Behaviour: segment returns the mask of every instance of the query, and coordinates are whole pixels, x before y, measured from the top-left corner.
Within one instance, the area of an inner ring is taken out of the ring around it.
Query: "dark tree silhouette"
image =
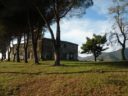
[[[17,55],[17,59],[18,63],[20,60],[19,55],[19,51],[21,39],[23,36],[27,37],[25,36],[30,37],[27,35],[31,35],[33,48],[33,51],[35,59],[35,63],[37,64],[39,63],[38,59],[37,50],[37,42],[38,38],[40,35],[42,31],[42,26],[43,28],[44,23],[36,9],[34,8],[34,4],[43,4],[39,2],[44,1],[42,0],[32,1],[28,0],[13,0],[9,1],[1,0],[0,2],[6,7],[2,10],[4,15],[0,17],[2,18],[4,23],[7,28],[9,28],[13,34],[11,35],[17,37],[17,49],[16,47],[17,52],[15,53],[17,53],[16,57]],[[25,48],[25,62],[27,62],[26,58],[27,56],[28,39],[28,37],[26,41],[25,39],[24,50]]]
[[[51,35],[54,47],[54,52],[55,64],[53,65],[60,65],[60,43],[61,35],[60,37],[61,32],[60,27],[60,22],[61,18],[65,17],[69,12],[74,13],[80,13],[81,10],[81,14],[85,12],[87,10],[85,9],[89,7],[93,4],[92,0],[5,0],[0,0],[0,9],[2,13],[2,15],[0,16],[4,21],[5,23],[6,19],[8,22],[6,26],[9,24],[15,25],[12,28],[14,34],[11,36],[15,36],[17,34],[18,38],[19,37],[18,41],[20,42],[20,36],[23,36],[24,31],[25,33],[26,24],[28,24],[28,22],[27,21],[29,21],[30,34],[31,34],[33,49],[33,51],[35,59],[35,63],[39,64],[37,53],[37,41],[41,33],[43,28],[46,26],[49,31]],[[56,37],[50,25],[55,22],[56,24]],[[17,56],[19,55],[18,52],[19,48],[17,48]],[[17,47],[19,47],[20,43],[19,43]],[[29,19],[27,18],[25,17],[29,17]],[[28,15],[28,16],[25,15],[29,14]],[[16,60],[19,61],[19,59]],[[73,11],[75,12],[72,12]],[[21,34],[18,34],[19,33]]]
[[[0,23],[0,53],[2,53],[2,57],[1,60],[4,61],[2,60],[6,59],[6,52],[8,48],[8,47],[10,44],[10,40],[11,40],[10,36],[6,31],[5,33],[4,25],[3,27]]]

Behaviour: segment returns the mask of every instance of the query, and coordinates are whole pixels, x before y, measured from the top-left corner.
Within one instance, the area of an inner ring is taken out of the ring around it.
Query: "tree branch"
[[[117,33],[115,33],[115,34],[120,45],[123,46],[123,43],[121,42]]]
[[[53,41],[55,45],[55,39],[53,31],[50,26],[50,25],[46,19],[46,17],[45,17],[37,6],[35,6],[40,15],[46,24],[49,31],[53,40]]]
[[[124,40],[123,39],[124,44],[126,42],[126,38],[125,34],[123,30],[125,29],[123,29],[124,27],[122,21],[120,18],[120,13],[118,13],[118,18],[116,19],[117,25],[118,23],[119,29],[120,31],[123,36]],[[119,37],[119,35],[118,38],[118,39],[120,42]],[[122,42],[122,44],[119,42],[121,45],[123,44]],[[116,35],[118,35],[117,33]]]
[[[68,8],[66,12],[61,16],[59,17],[61,18],[65,17],[65,14],[66,16],[68,12],[72,9],[73,3],[68,7]]]

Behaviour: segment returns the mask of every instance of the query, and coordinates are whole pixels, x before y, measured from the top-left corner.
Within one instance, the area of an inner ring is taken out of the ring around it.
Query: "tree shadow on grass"
[[[72,63],[68,65],[69,64],[64,64],[61,66],[57,66],[60,67],[77,67],[75,68],[79,67],[77,68],[81,67],[85,67],[85,68],[89,66],[94,66],[90,69],[80,70],[73,72],[75,71],[69,71],[71,70],[67,71],[66,70],[60,71],[59,72],[54,70],[53,71],[55,72],[7,72],[9,71],[4,72],[0,72],[0,74],[19,74],[26,75],[24,74],[29,75],[36,75],[47,74],[45,75],[52,74],[73,74],[88,73],[103,73],[118,72],[128,72],[128,70],[114,70],[112,69],[108,70],[108,68],[106,69],[102,69],[102,66],[109,66],[111,68],[111,67],[114,68],[120,68],[118,69],[123,68],[121,69],[126,68],[124,69],[128,68],[128,61],[121,61],[119,62],[95,62],[97,63],[93,62],[83,62],[79,63],[81,62],[76,62],[75,65],[72,61]]]
[[[67,67],[80,67],[93,66],[100,66],[98,67],[102,66],[106,66],[118,68],[128,68],[128,61],[119,61],[115,62],[75,62],[77,63],[73,62],[75,63],[65,64],[65,63],[61,66],[64,67],[62,66]]]
[[[105,62],[104,64],[110,67],[121,68],[128,68],[128,61],[118,61],[116,62]]]
[[[103,74],[104,73],[120,73],[118,72],[123,73],[125,73],[123,72],[128,73],[128,71],[127,70],[121,71],[115,71],[111,70],[113,71],[109,70],[86,70],[88,71],[84,71],[70,72],[40,72],[34,73],[20,72],[0,72],[0,74],[10,74],[23,75],[42,75],[40,74],[45,75],[60,75],[58,74],[62,75],[63,73],[63,75],[68,74],[78,74],[91,73]]]

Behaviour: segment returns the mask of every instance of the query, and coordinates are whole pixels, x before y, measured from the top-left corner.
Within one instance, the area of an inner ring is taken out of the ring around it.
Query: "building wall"
[[[53,44],[51,39],[44,38],[44,39],[38,41],[38,46],[37,50],[39,59],[46,60],[50,60],[54,59],[54,51]],[[61,42],[61,50],[60,48],[61,55],[61,59],[64,60],[77,60],[78,56],[78,45],[73,43],[62,41]],[[28,50],[28,59],[33,59],[34,57],[33,58],[32,44],[30,40]],[[24,47],[23,49],[24,44],[21,44],[20,49],[20,58],[23,59],[24,57]],[[14,48],[15,49],[11,48],[12,51],[11,52],[11,57],[12,59],[15,52],[16,54],[16,46],[15,44]]]

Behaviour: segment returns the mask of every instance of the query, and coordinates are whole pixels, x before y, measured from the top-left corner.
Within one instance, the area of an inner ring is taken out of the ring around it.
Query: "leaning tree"
[[[34,5],[37,10],[44,21],[51,35],[52,41],[53,41],[54,51],[55,66],[59,66],[60,64],[60,53],[61,55],[60,51],[61,53],[60,49],[61,43],[60,44],[61,35],[60,20],[64,17],[70,12],[73,13],[78,13],[76,12],[83,14],[81,13],[85,13],[86,9],[86,8],[90,7],[93,3],[92,0],[44,0],[44,4],[45,4],[47,5],[43,8],[45,9],[42,9],[42,6]],[[51,25],[52,22],[55,22],[56,24],[56,32],[53,32],[53,30],[50,25]]]

